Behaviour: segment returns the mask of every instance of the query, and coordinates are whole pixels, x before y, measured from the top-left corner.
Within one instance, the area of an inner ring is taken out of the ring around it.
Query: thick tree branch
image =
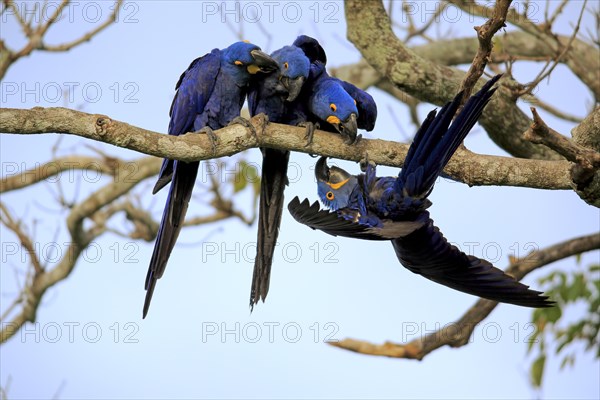
[[[600,167],[600,153],[577,144],[567,138],[553,129],[547,126],[537,112],[534,106],[530,108],[533,116],[533,122],[531,127],[525,133],[526,139],[535,143],[544,145],[551,148],[565,157],[569,161],[580,164],[585,164],[585,167],[590,169]]]
[[[597,106],[580,124],[573,129],[571,133],[574,141],[580,145],[600,152],[600,107]]]
[[[380,1],[370,1],[365,3],[359,0],[346,0],[346,15],[348,26],[348,37],[375,69],[402,90],[410,95],[435,104],[442,104],[452,98],[464,76],[463,72],[434,63],[420,57],[405,46],[395,35],[391,28],[390,21]],[[506,91],[501,90],[486,109],[480,122],[486,129],[491,138],[503,148],[518,157],[556,159],[563,158],[548,149],[523,140],[522,134],[530,125],[529,118],[515,105],[515,99]]]
[[[581,145],[575,140],[570,140],[546,125],[539,115],[534,107],[531,107],[534,121],[529,130],[525,132],[525,138],[535,143],[539,143],[551,148],[564,156],[565,158],[573,163],[570,172],[574,189],[583,200],[593,206],[600,207],[600,153],[592,148],[585,147]],[[597,124],[590,127],[595,132],[596,136],[600,135],[600,125]],[[598,109],[585,122],[598,116]]]
[[[413,340],[405,344],[387,342],[381,345],[354,339],[345,339],[338,342],[328,342],[333,346],[359,353],[380,356],[421,360],[430,353],[443,346],[460,347],[467,345],[470,337],[477,325],[487,317],[499,303],[484,299],[480,299],[457,321],[435,332]],[[507,270],[508,274],[520,280],[530,272],[556,261],[575,255],[600,248],[600,233],[569,240],[559,244],[529,254],[523,258],[513,261]]]
[[[538,38],[526,32],[507,32],[495,37],[495,49],[490,55],[492,64],[496,64],[519,59],[542,61],[547,61],[555,57],[559,47],[555,44],[549,46]],[[442,39],[423,45],[415,46],[410,48],[416,55],[441,65],[451,66],[471,63],[472,59],[478,48],[478,38],[469,38]],[[567,55],[559,60],[572,70],[591,91],[598,91],[595,98],[600,98],[600,71],[600,53],[597,48],[575,38]],[[332,75],[352,83],[365,90],[373,85],[402,101],[410,96],[396,88],[387,78],[383,77],[363,59],[357,63],[331,69]],[[558,117],[573,122],[581,122],[581,118],[567,114],[562,111],[534,100],[535,105],[552,113]],[[557,35],[557,40],[565,45],[571,39],[566,36]],[[389,89],[394,87],[395,93]]]
[[[20,134],[61,133],[72,134],[160,157],[191,161],[227,156],[255,147],[266,147],[322,155],[359,162],[368,151],[370,159],[380,165],[401,167],[409,145],[379,140],[362,140],[356,145],[345,145],[339,135],[316,130],[313,143],[306,148],[305,129],[279,124],[264,124],[264,120],[260,115],[251,120],[257,132],[256,137],[239,124],[218,130],[219,142],[216,153],[212,152],[211,142],[204,134],[189,134],[177,137],[153,132],[111,119],[105,115],[90,114],[63,108],[41,108],[37,107],[29,110],[15,109],[0,109],[0,132]],[[466,150],[458,150],[444,171],[449,178],[472,185],[501,185],[551,189],[570,189],[569,166],[568,161],[549,161],[521,159],[474,154]]]

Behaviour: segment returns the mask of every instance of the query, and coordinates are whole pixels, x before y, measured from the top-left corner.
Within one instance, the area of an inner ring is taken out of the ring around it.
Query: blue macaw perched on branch
[[[284,188],[288,184],[287,173],[290,152],[284,150],[261,148],[263,156],[260,193],[257,244],[257,252],[253,274],[250,299],[251,309],[260,299],[264,300],[268,293],[272,261],[279,230],[284,201]],[[251,116],[264,113],[271,122],[282,123],[296,125],[304,121],[305,117],[295,107],[295,101],[309,75],[311,62],[302,50],[295,46],[286,46],[270,54],[277,63],[279,68],[275,71],[252,83],[248,95],[248,101],[249,111]]]
[[[216,140],[212,130],[224,127],[231,123],[241,123],[247,125],[247,121],[240,118],[240,113],[251,77],[260,72],[271,72],[277,68],[277,63],[257,46],[246,42],[237,42],[222,50],[217,49],[193,61],[176,84],[176,94],[171,106],[168,133],[172,135],[182,135],[188,132],[200,132],[208,134],[214,144]],[[181,229],[198,172],[199,162],[188,163],[165,158],[153,194],[171,182],[168,196],[159,228],[145,283],[146,295],[142,317],[146,317],[157,280],[163,275],[171,252]]]
[[[365,174],[354,176],[337,167],[328,167],[324,156],[318,161],[315,172],[318,182],[318,193],[323,203],[333,211],[321,210],[316,202],[311,206],[307,200],[301,202],[296,196],[288,206],[291,214],[298,221],[314,229],[319,229],[329,234],[371,240],[390,240],[401,264],[411,271],[438,283],[460,291],[496,301],[531,307],[548,307],[554,304],[540,292],[532,290],[493,266],[487,261],[465,254],[447,242],[426,211],[431,204],[427,197],[432,191],[435,181],[453,154],[479,118],[485,106],[495,91],[492,86],[501,76],[495,76],[476,94],[470,98],[451,125],[452,118],[459,107],[462,93],[458,94],[453,101],[445,105],[437,115],[435,110],[430,112],[415,136],[399,176],[378,178],[373,164],[367,162]]]
[[[286,46],[270,54],[280,64],[278,70],[253,83],[248,95],[250,115],[265,113],[272,122],[294,125],[308,125],[309,141],[312,136],[313,123],[321,122],[326,130],[338,132],[348,138],[351,144],[356,140],[357,128],[373,130],[376,116],[376,106],[371,96],[350,84],[331,77],[324,70],[327,61],[325,51],[315,39],[302,35],[297,38],[291,46]],[[250,299],[251,309],[260,299],[265,300],[269,287],[270,273],[274,251],[279,231],[284,197],[284,189],[287,184],[287,170],[290,152],[273,149],[261,149],[263,156],[261,188],[260,195],[257,248]],[[354,98],[345,91],[344,86],[354,94]],[[359,108],[366,110],[364,115],[359,115]]]
[[[344,137],[346,143],[351,144],[355,143],[359,137],[356,129],[363,129],[369,131],[374,129],[377,116],[377,109],[376,104],[371,95],[348,82],[330,76],[326,71],[325,66],[327,61],[326,56],[322,48],[316,40],[303,34],[297,38],[293,45],[301,48],[312,61],[309,81],[302,92],[297,102],[297,109],[301,110],[308,126],[309,144],[312,139],[312,133],[315,125],[326,131],[338,133]]]

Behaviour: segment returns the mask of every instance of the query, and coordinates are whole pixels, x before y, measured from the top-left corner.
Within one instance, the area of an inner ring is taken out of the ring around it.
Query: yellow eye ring
[[[286,61],[284,64],[284,68],[287,69],[288,69],[289,65]]]
[[[330,108],[334,113],[337,109],[337,106],[333,103],[330,104]]]
[[[326,193],[326,198],[329,200],[333,200],[335,197],[333,193],[333,192],[330,191]]]
[[[234,63],[235,65],[242,66],[243,64],[244,63],[238,60],[237,59]]]

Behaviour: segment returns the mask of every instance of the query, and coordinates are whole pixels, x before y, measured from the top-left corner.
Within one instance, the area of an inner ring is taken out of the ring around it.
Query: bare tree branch
[[[600,207],[600,201],[596,195],[600,189],[600,152],[590,148],[582,146],[575,141],[570,140],[546,125],[539,115],[534,107],[531,107],[534,121],[530,128],[524,135],[526,139],[535,143],[539,143],[549,147],[561,154],[568,160],[574,163],[571,168],[571,179],[574,185],[574,189],[583,200],[593,206]],[[596,136],[600,134],[600,125],[596,124],[591,129],[595,130]],[[598,116],[599,113],[597,109],[592,115]]]
[[[523,30],[529,37],[529,44],[524,44],[523,48],[535,49],[535,52],[550,52],[549,56],[555,58],[565,47],[570,49],[560,61],[564,61],[569,68],[591,89],[595,96],[596,101],[600,101],[600,70],[598,66],[600,60],[598,48],[590,45],[580,40],[574,40],[570,46],[566,46],[571,38],[555,34],[550,31],[553,20],[546,21],[538,25],[534,23],[528,18],[526,11],[522,14],[511,8],[507,15],[507,21]],[[492,14],[492,8],[467,0],[446,0],[469,14],[487,17]],[[508,48],[506,52],[513,53]]]
[[[40,22],[37,26],[33,27],[31,21],[26,21],[21,14],[18,6],[11,0],[4,0],[5,7],[10,7],[24,34],[28,41],[20,50],[11,50],[4,41],[0,41],[0,80],[3,79],[10,66],[20,58],[28,56],[35,50],[40,50],[58,52],[67,51],[81,44],[90,40],[96,35],[115,22],[123,0],[117,0],[114,5],[114,10],[103,23],[99,25],[79,38],[63,44],[55,45],[48,45],[44,43],[44,37],[51,26],[60,20],[63,11],[69,4],[70,0],[63,0],[45,22]],[[46,15],[47,2],[44,2],[41,14]],[[33,19],[35,12],[30,14]]]
[[[83,43],[91,40],[94,36],[102,31],[115,22],[117,18],[118,13],[123,3],[123,0],[117,0],[114,6],[114,10],[104,22],[88,32],[83,35],[79,38],[66,43],[55,45],[49,45],[42,43],[39,49],[40,50],[52,52],[60,52],[67,51]]]
[[[479,44],[477,52],[466,75],[461,84],[460,90],[464,90],[462,101],[464,103],[470,96],[473,88],[477,81],[481,77],[488,62],[493,48],[492,39],[497,31],[501,28],[505,26],[505,22],[507,13],[512,0],[498,0],[495,4],[492,17],[486,21],[484,25],[475,27]]]
[[[369,62],[381,75],[385,76],[396,86],[407,93],[428,102],[440,105],[450,100],[455,94],[464,76],[464,72],[431,62],[418,56],[408,48],[395,36],[384,8],[380,1],[347,0],[345,4],[348,38]],[[526,115],[516,106],[514,98],[501,89],[485,110],[480,121],[492,139],[515,156],[528,158],[561,159],[559,155],[545,147],[536,145],[524,140],[521,134],[529,127],[530,122]]]
[[[37,107],[29,110],[15,109],[0,109],[0,132],[20,134],[63,133],[76,135],[163,158],[169,158],[187,161],[194,161],[227,156],[255,147],[267,147],[327,156],[359,162],[367,151],[370,159],[380,165],[401,167],[409,145],[379,140],[362,139],[357,145],[346,145],[339,135],[316,130],[313,143],[307,147],[303,128],[271,123],[265,126],[263,116],[254,117],[251,121],[257,133],[256,137],[247,129],[238,124],[218,130],[219,142],[216,153],[212,153],[212,146],[205,134],[187,134],[183,136],[164,135],[114,120],[102,115],[90,114],[63,108],[43,108]],[[449,178],[472,185],[503,185],[550,189],[569,189],[571,184],[569,177],[569,163],[565,161],[544,161],[480,155],[459,149],[444,171]]]
[[[359,353],[380,356],[421,360],[430,353],[443,346],[460,347],[467,345],[470,337],[477,325],[487,317],[499,303],[490,300],[480,299],[458,320],[454,323],[448,324],[442,329],[404,344],[389,342],[380,345],[354,339],[346,339],[336,342],[327,342],[333,346]],[[600,233],[569,240],[544,249],[533,252],[522,258],[512,262],[506,272],[519,281],[529,273],[553,262],[585,252],[600,248]]]
[[[546,124],[539,115],[534,107],[530,107],[533,117],[533,124],[525,133],[526,139],[535,143],[544,145],[551,148],[565,157],[569,161],[583,165],[587,168],[592,169],[600,167],[600,153],[588,148],[579,145],[571,141],[561,134],[546,125]]]
[[[68,156],[59,158],[46,163],[38,165],[34,168],[21,172],[16,170],[8,176],[0,178],[0,193],[6,193],[15,190],[21,189],[60,174],[67,171],[82,170],[88,170],[110,175],[114,175],[121,161],[114,158],[106,158],[102,159],[94,157],[78,156]]]
[[[32,265],[34,269],[35,274],[39,274],[43,273],[44,267],[43,267],[37,254],[33,243],[30,237],[24,232],[21,221],[16,221],[4,204],[0,201],[0,222],[3,224],[16,235],[24,249],[25,249],[30,256]]]
[[[91,216],[102,207],[127,193],[143,179],[157,174],[160,166],[156,161],[150,158],[140,160],[137,179],[128,179],[116,180],[94,192],[86,199],[72,209],[67,219],[67,225],[71,238],[65,256],[51,269],[37,270],[22,292],[21,310],[8,321],[2,321],[2,327],[0,331],[0,343],[4,343],[17,332],[20,327],[27,322],[35,321],[37,309],[46,290],[67,277],[74,268],[80,254],[103,230],[92,227],[87,231],[83,229],[83,220]]]

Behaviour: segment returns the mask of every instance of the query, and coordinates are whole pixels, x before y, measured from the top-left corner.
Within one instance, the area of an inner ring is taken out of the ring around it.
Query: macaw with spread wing
[[[547,297],[510,277],[487,261],[464,253],[454,246],[449,244],[431,218],[427,209],[431,204],[427,197],[432,191],[435,181],[452,156],[476,122],[496,89],[491,87],[501,76],[496,76],[486,83],[482,89],[468,100],[453,122],[452,118],[460,105],[461,92],[438,112],[430,112],[415,136],[398,177],[377,177],[374,164],[367,163],[365,173],[357,176],[352,175],[340,168],[327,166],[325,156],[318,161],[315,172],[318,183],[318,194],[325,205],[333,211],[321,210],[317,202],[311,205],[308,200],[302,202],[296,197],[288,204],[288,209],[296,220],[314,229],[319,229],[331,235],[370,240],[390,240],[401,264],[412,272],[423,276],[435,282],[466,293],[497,301],[529,307],[549,307],[554,304]]]
[[[212,131],[234,123],[248,124],[239,115],[246,97],[247,89],[253,75],[262,72],[271,72],[277,68],[277,63],[257,46],[246,42],[237,42],[222,50],[216,49],[192,62],[176,84],[176,92],[170,111],[169,135],[182,135],[188,132],[203,132],[209,136],[214,145],[216,138]],[[163,275],[169,258],[182,227],[198,171],[199,162],[187,162],[165,159],[160,170],[159,178],[153,190],[153,195],[170,182],[169,192],[157,236],[145,283],[146,296],[142,316],[146,317],[157,281]]]

